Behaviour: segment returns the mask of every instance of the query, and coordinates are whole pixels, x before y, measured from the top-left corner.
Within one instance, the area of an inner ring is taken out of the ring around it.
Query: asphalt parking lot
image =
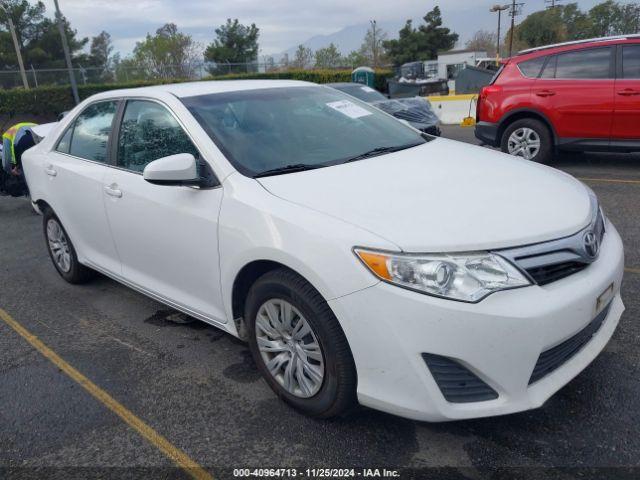
[[[233,468],[300,467],[348,467],[400,469],[403,478],[637,478],[640,474],[640,293],[640,155],[581,154],[561,156],[553,165],[583,180],[599,195],[606,213],[621,233],[625,245],[627,270],[622,288],[626,310],[615,335],[603,353],[587,369],[538,410],[496,418],[440,424],[418,423],[362,408],[344,420],[318,421],[303,417],[278,400],[260,378],[245,344],[201,322],[175,323],[170,309],[102,276],[86,286],[69,286],[56,274],[45,249],[40,218],[33,213],[27,200],[0,197],[0,308],[6,313],[0,322],[0,476],[31,477],[139,476],[143,478],[233,477]],[[473,129],[444,127],[444,136],[474,143]],[[175,467],[175,459],[194,468],[189,471]]]

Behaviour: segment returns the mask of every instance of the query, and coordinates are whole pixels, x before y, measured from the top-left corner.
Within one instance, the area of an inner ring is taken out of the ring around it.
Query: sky
[[[496,14],[489,13],[489,9],[497,0],[269,0],[59,0],[61,10],[81,36],[92,37],[104,29],[111,34],[115,50],[126,56],[131,52],[137,42],[164,24],[170,22],[176,23],[180,30],[190,34],[203,48],[215,38],[214,29],[225,22],[227,18],[237,18],[244,24],[255,23],[260,29],[260,55],[273,55],[299,44],[316,35],[326,35],[338,31],[347,26],[367,23],[371,18],[387,24],[401,24],[407,19],[419,19],[436,4],[441,7],[445,25],[458,33],[462,43],[479,29],[495,29],[497,25]],[[517,0],[525,3],[521,19],[529,13],[543,8],[545,0]],[[586,11],[600,0],[576,0],[580,7]],[[53,16],[53,0],[44,0],[48,16]],[[508,26],[504,18],[503,28]],[[398,32],[389,32],[391,37]],[[498,0],[505,3],[509,0]]]

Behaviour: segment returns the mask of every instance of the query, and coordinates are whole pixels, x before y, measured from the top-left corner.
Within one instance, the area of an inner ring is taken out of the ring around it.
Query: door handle
[[[619,94],[617,95],[625,96],[629,96],[640,95],[640,91],[634,89],[628,88],[627,89],[621,90],[617,92]]]
[[[53,177],[54,177],[57,175],[57,171],[54,169],[52,165],[47,165],[49,166],[45,167],[45,173],[50,176]]]
[[[550,90],[540,90],[535,93],[537,96],[544,97],[554,96],[555,94],[555,92]]]
[[[113,185],[107,186],[104,189],[107,195],[117,198],[121,198],[123,195],[122,191],[118,189],[116,184],[111,184]]]

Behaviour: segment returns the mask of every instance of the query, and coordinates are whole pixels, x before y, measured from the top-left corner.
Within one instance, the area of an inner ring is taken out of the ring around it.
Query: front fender
[[[257,260],[266,260],[279,263],[295,271],[309,281],[328,301],[374,285],[379,281],[366,270],[352,252],[353,245],[366,245],[373,248],[400,251],[399,247],[367,231],[343,221],[292,203],[277,197],[266,191],[257,181],[234,173],[225,183],[225,193],[219,218],[219,238],[222,299],[228,319],[233,319],[232,296],[235,279],[244,266]]]

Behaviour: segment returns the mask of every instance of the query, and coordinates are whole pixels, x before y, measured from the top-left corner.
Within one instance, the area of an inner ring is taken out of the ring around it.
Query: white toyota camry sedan
[[[72,110],[44,140],[23,155],[24,167],[34,206],[44,215],[44,236],[55,268],[66,282],[81,283],[98,271],[161,302],[248,341],[258,368],[277,396],[304,413],[322,418],[342,414],[356,403],[418,420],[437,421],[505,414],[538,407],[588,365],[599,354],[613,334],[624,309],[619,293],[623,272],[623,249],[620,237],[603,212],[593,192],[568,174],[490,150],[425,135],[388,115],[334,89],[300,81],[233,81],[185,83],[106,92],[89,98]]]

